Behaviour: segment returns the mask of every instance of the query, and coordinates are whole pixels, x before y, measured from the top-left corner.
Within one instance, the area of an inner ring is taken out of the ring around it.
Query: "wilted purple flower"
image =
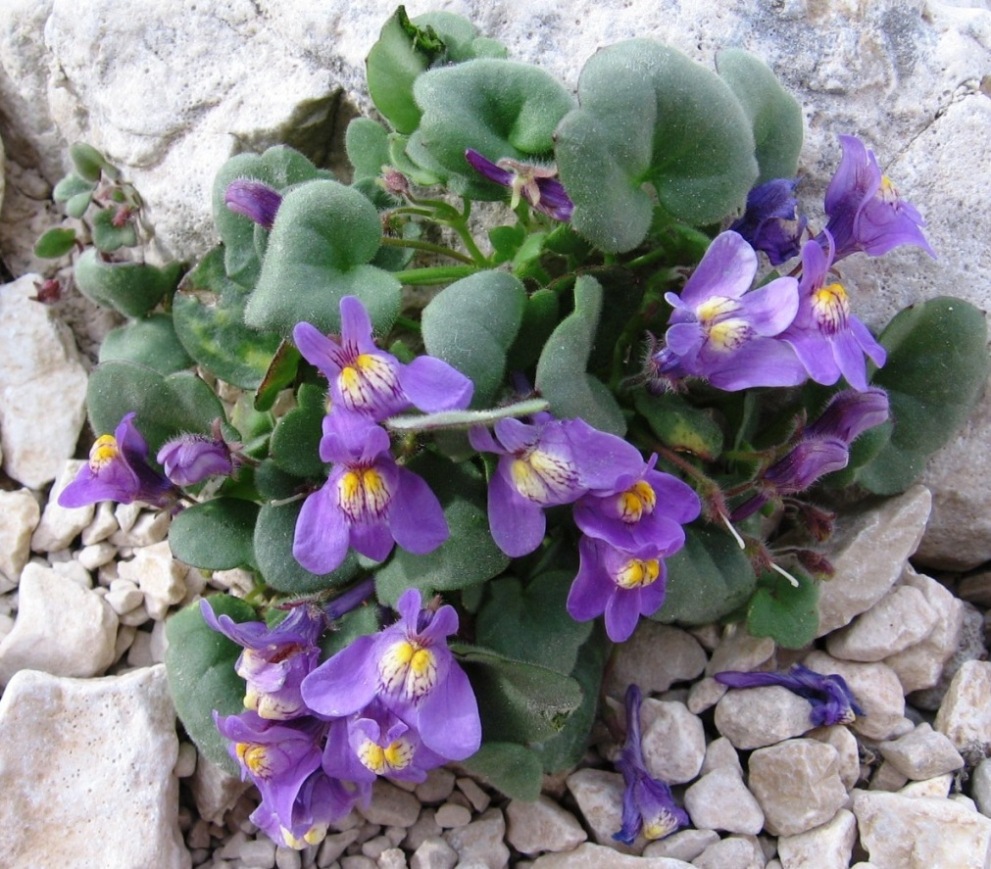
[[[240,766],[242,780],[250,779],[256,786],[268,808],[279,820],[282,826],[289,826],[300,791],[307,779],[320,768],[321,746],[327,727],[326,723],[313,718],[307,718],[288,723],[277,723],[263,719],[254,712],[247,711],[238,715],[222,716],[214,711],[214,721],[219,731],[230,743],[228,751]]]
[[[642,696],[639,687],[632,683],[627,690],[625,700],[627,727],[627,738],[616,766],[622,774],[625,782],[622,813],[622,827],[612,838],[631,845],[641,833],[648,840],[658,840],[691,823],[687,813],[675,803],[670,788],[666,783],[650,776],[644,761],[641,742],[640,715]]]
[[[706,378],[719,389],[734,391],[757,386],[793,386],[806,380],[806,372],[790,347],[776,338],[791,324],[798,309],[797,281],[790,277],[778,278],[748,293],[757,270],[757,254],[737,232],[728,231],[716,236],[679,296],[669,292],[664,297],[674,308],[665,337],[665,346],[652,360],[661,373],[668,376],[694,376]]]
[[[662,606],[666,593],[666,567],[662,557],[681,549],[681,541],[670,551],[659,551],[656,547],[648,546],[632,551],[618,549],[603,540],[582,536],[579,543],[580,567],[570,589],[566,605],[569,615],[577,621],[587,621],[604,614],[606,633],[612,641],[618,643],[626,641],[632,634],[641,615],[651,615]]]
[[[573,513],[576,524],[585,534],[605,541],[617,548],[631,550],[649,546],[669,555],[681,547],[685,538],[682,526],[696,519],[700,512],[700,500],[692,488],[672,475],[654,470],[657,457],[655,453],[637,474],[625,474],[618,476],[610,490],[586,494],[575,503]]]
[[[134,425],[136,413],[132,412],[124,416],[112,435],[104,434],[97,438],[90,451],[88,463],[81,468],[74,480],[63,489],[58,498],[58,505],[71,508],[106,500],[128,504],[138,500],[161,508],[174,501],[175,491],[173,484],[149,465],[147,443]]]
[[[573,502],[589,492],[614,492],[619,478],[634,479],[643,472],[644,462],[638,450],[621,438],[596,430],[580,419],[558,420],[541,413],[531,425],[512,418],[497,421],[492,432],[480,426],[469,431],[470,444],[478,451],[495,453],[501,458],[488,486],[488,514],[491,533],[498,547],[510,557],[519,557],[535,550],[543,539],[546,527],[544,508]]]
[[[512,191],[510,206],[515,209],[522,197],[535,209],[559,221],[566,222],[570,220],[574,206],[557,176],[557,169],[552,166],[544,166],[527,163],[504,157],[494,163],[473,149],[467,149],[465,153],[466,160],[477,172],[487,179]]]
[[[329,777],[321,770],[316,770],[301,785],[288,817],[280,817],[264,799],[250,816],[250,820],[278,844],[298,850],[321,843],[326,836],[330,824],[344,817],[354,807],[359,791],[334,778]]]
[[[272,720],[286,720],[309,714],[300,694],[300,683],[316,666],[321,652],[317,643],[324,630],[335,620],[359,604],[372,593],[373,586],[371,580],[358,584],[340,595],[324,608],[308,602],[293,606],[288,616],[272,628],[262,621],[236,622],[224,613],[217,617],[207,600],[200,601],[200,612],[207,625],[245,649],[236,662],[235,670],[246,682],[245,707],[258,713],[261,718]]]
[[[395,544],[410,552],[421,554],[433,551],[449,537],[448,527],[440,502],[421,477],[398,465],[390,452],[390,440],[387,431],[364,418],[353,414],[332,413],[323,419],[323,434],[319,448],[321,460],[335,464],[325,484],[306,498],[297,520],[292,554],[305,569],[317,574],[329,573],[343,562],[349,546],[364,555],[377,561],[385,560]]]
[[[372,782],[379,776],[397,780],[421,782],[426,779],[428,771],[445,763],[447,759],[425,747],[418,732],[375,699],[363,709],[344,719],[335,719],[331,724],[323,759],[323,770],[329,775],[359,783]]]
[[[251,220],[267,230],[271,229],[283,198],[276,189],[260,181],[245,178],[232,181],[228,186],[225,193],[225,203],[228,209]]]
[[[877,387],[862,391],[848,390],[835,394],[818,419],[801,432],[795,445],[781,458],[766,469],[759,478],[761,491],[734,509],[730,519],[737,521],[747,518],[759,509],[772,497],[795,494],[808,488],[823,475],[845,468],[849,460],[849,449],[852,442],[864,431],[882,423],[888,418],[889,406],[887,394]]]
[[[714,678],[721,683],[736,688],[747,688],[760,686],[781,685],[809,701],[812,705],[810,716],[811,723],[816,726],[852,723],[858,715],[865,714],[842,676],[836,674],[822,675],[796,663],[787,673],[725,671],[714,674]]]
[[[732,224],[729,229],[738,233],[757,251],[765,251],[772,265],[779,265],[798,254],[802,235],[808,222],[805,216],[798,215],[798,204],[794,192],[798,179],[779,178],[771,180],[754,188],[749,192],[744,215]]]
[[[856,136],[840,135],[843,157],[825,193],[825,211],[829,218],[825,229],[832,235],[836,247],[835,258],[839,260],[857,251],[863,251],[872,256],[880,256],[896,246],[905,244],[918,246],[935,258],[935,253],[922,232],[924,221],[915,207],[901,198],[889,179],[882,174],[874,154]],[[824,237],[821,233],[817,240],[825,246]]]
[[[307,705],[317,713],[332,718],[345,717],[364,710],[375,700],[416,732],[426,748],[448,760],[463,760],[478,750],[481,739],[481,727],[476,700],[468,678],[447,647],[446,638],[458,630],[458,617],[453,607],[444,604],[436,612],[422,608],[419,589],[409,588],[401,595],[397,604],[401,620],[377,634],[358,637],[349,646],[326,661],[304,680],[302,690]]]
[[[840,282],[828,282],[834,246],[828,229],[823,234],[827,245],[825,252],[815,240],[806,243],[802,251],[803,270],[799,288],[799,309],[792,324],[780,337],[791,346],[813,380],[821,384],[832,385],[842,376],[857,390],[866,390],[867,383],[865,355],[880,367],[886,361],[886,352],[857,317],[852,314],[848,294]]]
[[[211,436],[200,434],[184,434],[165,443],[158,452],[156,459],[163,466],[166,476],[177,486],[192,486],[212,476],[229,476],[235,471],[235,462],[229,446],[219,435]]]
[[[329,380],[332,405],[366,417],[378,422],[411,406],[429,412],[466,408],[471,401],[473,386],[471,380],[443,361],[431,356],[420,356],[408,364],[402,364],[392,355],[377,348],[372,337],[372,326],[365,307],[356,297],[346,296],[340,300],[341,334],[339,341],[326,336],[309,323],[298,323],[293,332],[294,340],[301,354]]]

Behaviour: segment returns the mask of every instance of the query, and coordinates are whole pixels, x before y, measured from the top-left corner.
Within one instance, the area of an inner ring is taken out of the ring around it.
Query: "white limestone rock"
[[[923,640],[897,653],[884,658],[884,663],[896,673],[906,694],[923,689],[931,688],[939,682],[944,666],[959,646],[964,620],[964,604],[940,583],[930,577],[916,572],[910,565],[906,565],[900,581],[902,585],[920,591],[936,615],[936,622],[933,628]]]
[[[964,760],[948,737],[932,728],[929,724],[924,722],[918,725],[915,730],[895,740],[880,743],[879,749],[883,757],[908,778],[914,781],[926,780],[952,772],[964,766]]]
[[[510,801],[506,808],[507,841],[521,853],[531,855],[547,852],[559,852],[572,850],[587,839],[587,834],[572,814],[546,796],[542,795],[534,802]]]
[[[87,677],[100,674],[113,662],[118,620],[110,606],[97,594],[60,575],[53,570],[30,562],[22,573],[19,588],[19,608],[14,627],[0,643],[0,685],[6,685],[18,670],[39,670],[58,676],[74,676]]]
[[[832,819],[826,823],[800,834],[780,837],[777,842],[778,855],[783,869],[845,869],[849,866],[853,848],[857,835],[856,820],[853,814],[845,809],[840,809]]]
[[[643,703],[641,711],[642,729],[642,744],[645,764],[650,774],[672,785],[690,781],[698,775],[705,755],[706,745],[704,726],[699,718],[688,710],[684,703],[646,698]]]
[[[0,575],[0,593],[7,591],[15,586],[23,569],[29,558],[31,537],[40,519],[41,512],[37,499],[26,488],[16,491],[0,491]]]
[[[690,862],[699,855],[709,846],[720,840],[719,835],[713,830],[703,830],[687,828],[678,831],[663,838],[649,843],[643,850],[642,857],[665,857]]]
[[[103,679],[72,679],[31,671],[20,672],[10,681],[0,702],[0,843],[6,866],[98,866],[102,869],[131,869],[153,865],[157,869],[188,869],[192,862],[183,844],[178,824],[178,780],[172,773],[178,751],[174,712],[168,692],[163,665]]]
[[[742,689],[729,690],[716,705],[714,719],[716,729],[738,749],[752,749],[774,744],[805,733],[813,727],[810,718],[812,707],[808,701],[782,686],[773,685]]]
[[[639,685],[644,695],[666,691],[675,683],[692,680],[701,674],[706,665],[707,657],[699,642],[686,631],[645,619],[641,619],[632,637],[617,648],[612,665],[605,678],[605,693],[622,700],[629,684],[634,683]]]
[[[856,616],[878,603],[889,591],[901,574],[904,563],[916,549],[921,538],[931,508],[931,495],[925,487],[915,486],[903,494],[883,502],[879,505],[839,520],[831,559],[836,572],[829,582],[822,583],[819,604],[820,623],[817,636],[824,636],[847,624]]]
[[[991,747],[991,662],[981,661],[968,661],[962,665],[953,679],[937,715],[934,724],[936,730],[946,735],[957,749],[963,753],[978,751],[982,752]]]
[[[978,763],[971,776],[971,791],[980,812],[986,816],[991,817],[991,758],[985,758]]]
[[[719,737],[708,743],[700,772],[703,775],[716,769],[723,767],[735,770],[742,778],[743,772],[736,749],[726,737]]]
[[[765,859],[759,844],[755,838],[746,838],[738,836],[731,836],[710,845],[697,857],[692,861],[692,865],[700,869],[765,869]]]
[[[66,461],[72,457],[85,419],[86,372],[79,358],[74,341],[68,330],[54,319],[46,306],[32,299],[36,292],[37,275],[29,274],[0,288],[0,437],[4,472],[28,488],[38,489],[55,479]]]
[[[812,739],[794,739],[754,751],[749,760],[748,785],[765,814],[765,829],[773,835],[790,836],[805,832],[830,820],[846,801],[847,792],[840,778],[838,753],[832,746]]]
[[[902,869],[932,869],[936,867],[952,867],[956,869],[985,869],[991,859],[991,819],[953,801],[928,797],[910,797],[899,794],[854,790],[852,808],[857,820],[861,843],[869,853],[871,861],[884,869],[891,867]]]
[[[739,773],[729,767],[720,767],[704,775],[687,789],[684,796],[685,808],[696,828],[755,835],[763,829],[765,818],[760,806],[752,793],[748,790]]]
[[[856,732],[871,739],[881,740],[893,738],[911,728],[911,724],[906,722],[904,697],[899,680],[893,671],[882,663],[858,663],[838,660],[822,652],[814,651],[807,656],[802,663],[808,668],[824,675],[837,674],[843,677],[866,715],[857,717],[852,726]]]
[[[849,625],[831,634],[827,641],[827,651],[834,657],[850,661],[871,662],[881,661],[890,655],[900,652],[924,640],[935,628],[938,618],[937,612],[931,607],[921,591],[909,585],[901,585],[896,587],[876,604],[858,617]]]
[[[819,727],[806,734],[808,738],[816,739],[832,746],[838,752],[839,762],[840,778],[847,790],[852,790],[858,781],[861,773],[859,753],[859,743],[849,728],[841,724]]]
[[[509,864],[510,852],[505,843],[506,826],[502,812],[496,808],[490,808],[466,826],[447,831],[443,837],[457,853],[461,864],[467,865],[474,862],[490,867],[500,867]]]
[[[591,830],[596,841],[612,850],[628,853],[638,852],[637,843],[630,847],[611,838],[622,828],[621,810],[624,788],[623,775],[603,770],[583,768],[569,775],[566,780],[567,787],[574,798],[586,824]],[[642,849],[642,839],[639,843]]]
[[[164,617],[169,607],[178,603],[183,599],[185,592],[185,577],[188,570],[187,566],[173,557],[167,539],[149,546],[144,546],[136,550],[134,558],[118,564],[118,574],[120,579],[132,581],[144,593],[144,603],[148,613],[153,619],[160,620]]]
[[[752,637],[741,624],[736,624],[726,628],[718,646],[714,650],[705,671],[707,677],[719,672],[729,670],[738,671],[749,671],[763,669],[773,659],[776,648],[773,640],[767,637]]]
[[[611,848],[586,842],[574,850],[566,853],[542,855],[533,862],[531,869],[692,869],[692,864],[678,859],[663,857],[643,857],[619,853]]]
[[[39,523],[32,536],[31,547],[33,551],[44,553],[65,549],[92,521],[96,510],[93,504],[72,508],[63,507],[58,504],[58,497],[66,486],[73,481],[85,462],[77,460],[69,460],[64,462],[47,500]]]

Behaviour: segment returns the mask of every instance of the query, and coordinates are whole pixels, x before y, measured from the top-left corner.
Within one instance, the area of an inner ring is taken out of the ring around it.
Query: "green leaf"
[[[254,560],[253,535],[259,509],[255,503],[232,498],[215,498],[184,509],[172,521],[169,531],[169,543],[173,555],[184,563],[205,570],[225,570],[252,565]]]
[[[680,452],[687,452],[712,462],[721,454],[723,446],[723,432],[715,421],[711,410],[693,407],[682,396],[672,393],[655,396],[641,390],[635,396],[636,411],[643,416],[654,433],[663,444]]]
[[[238,767],[228,753],[227,742],[217,729],[212,718],[214,709],[222,715],[238,715],[244,708],[245,683],[235,672],[235,662],[243,650],[240,646],[209,627],[203,619],[197,602],[188,606],[168,619],[166,626],[167,645],[165,659],[169,688],[178,715],[187,733],[205,757],[232,775],[238,775]],[[214,595],[207,600],[216,615],[226,614],[236,622],[256,621],[254,610],[246,603],[229,595]]]
[[[490,650],[458,643],[450,645],[468,674],[477,698],[486,741],[509,742],[529,745],[549,739],[561,731],[568,716],[578,708],[582,699],[582,690],[575,680],[555,670],[513,659]]]
[[[989,365],[985,314],[968,302],[950,297],[938,297],[908,308],[898,314],[880,336],[880,342],[888,352],[886,364],[872,377],[872,385],[888,390],[893,423],[890,438],[873,459],[859,470],[856,481],[876,494],[889,495],[904,491],[920,476],[930,455],[950,440],[971,414],[987,381]]]
[[[696,226],[714,223],[743,208],[747,194],[758,175],[751,124],[735,95],[720,78],[676,50],[645,39],[632,39],[600,50],[586,63],[578,82],[579,108],[569,113],[558,126],[556,154],[561,180],[575,204],[572,226],[605,251],[621,252],[633,249],[645,238],[653,217],[655,200],[669,217]]]
[[[270,451],[271,458],[280,469],[296,477],[303,478],[325,476],[325,465],[319,455],[319,445],[322,435],[322,422],[327,413],[327,397],[325,388],[316,384],[303,383],[297,394],[297,406],[284,415],[278,422],[273,432]]]
[[[652,618],[663,623],[678,622],[690,625],[706,624],[717,620],[743,605],[752,594],[756,579],[749,561],[731,535],[718,528],[696,524],[686,527],[686,542],[684,548],[667,560],[667,595],[664,605]]]
[[[117,250],[122,247],[131,247],[136,246],[138,242],[134,225],[129,219],[120,226],[114,226],[115,210],[111,207],[99,209],[93,217],[93,229],[92,233],[93,243],[97,249],[104,253],[109,253]]]
[[[550,402],[552,414],[560,418],[581,418],[590,425],[600,430],[622,436],[626,430],[625,420],[615,399],[604,385],[586,372],[587,361],[595,342],[596,330],[602,308],[602,288],[596,280],[588,276],[579,276],[574,287],[575,304],[574,311],[557,326],[544,346],[537,364],[535,383],[538,392]]]
[[[354,179],[375,178],[380,177],[382,167],[390,163],[388,132],[381,124],[369,118],[355,117],[348,125],[345,136],[345,147],[348,158],[354,168]]]
[[[214,420],[225,418],[223,407],[214,392],[201,380],[190,372],[179,372],[165,376],[153,369],[131,363],[111,361],[99,364],[91,373],[87,390],[87,405],[91,428],[96,433],[113,432],[124,415],[132,411],[137,413],[135,425],[149,445],[149,453],[153,457],[164,442],[182,433],[210,433]]]
[[[783,88],[770,68],[756,56],[742,49],[733,48],[720,51],[716,57],[717,73],[730,87],[740,102],[752,125],[756,156],[760,173],[756,183],[761,183],[778,178],[793,178],[797,173],[799,156],[803,139],[803,120],[801,107],[797,100]]]
[[[440,501],[450,532],[448,540],[434,551],[423,555],[417,555],[397,548],[391,559],[377,571],[376,581],[379,598],[386,603],[394,603],[406,588],[416,587],[427,593],[459,589],[488,580],[505,570],[509,560],[494,543],[488,527],[486,489],[481,473],[470,463],[464,462],[457,465],[426,452],[408,465],[409,469],[423,477]]]
[[[296,348],[289,341],[282,341],[279,346],[258,388],[254,402],[255,409],[261,411],[270,410],[274,404],[280,391],[291,384],[296,377],[302,357]]]
[[[534,578],[524,589],[520,580],[510,576],[490,583],[488,587],[490,597],[478,614],[476,622],[476,641],[481,645],[503,654],[569,674],[575,668],[580,648],[592,632],[592,622],[575,622],[566,611],[566,603],[574,573],[566,571],[553,571]]]
[[[75,281],[81,292],[97,304],[113,308],[128,317],[140,317],[146,314],[177,286],[183,270],[182,263],[171,263],[160,268],[145,263],[129,262],[109,262],[102,260],[95,248],[84,252],[77,260],[74,271]]]
[[[260,385],[279,346],[280,337],[273,333],[261,333],[244,325],[244,310],[248,296],[241,286],[228,278],[224,270],[224,250],[218,247],[209,252],[193,271],[188,274],[173,298],[173,316],[176,332],[184,347],[200,366],[223,381],[244,389],[255,389]]]
[[[342,585],[353,579],[360,572],[357,559],[352,550],[337,569],[327,574],[316,575],[304,569],[295,559],[292,553],[292,546],[296,523],[302,504],[301,500],[285,504],[266,504],[261,507],[255,527],[254,539],[255,561],[267,585],[276,590],[292,594],[304,595]]]
[[[502,384],[505,371],[507,349],[511,346],[521,323],[526,300],[523,284],[516,278],[504,272],[484,271],[455,282],[435,296],[423,311],[421,319],[422,335],[428,353],[445,361],[470,378],[475,386],[472,407],[484,407],[490,404]]]
[[[513,343],[508,352],[507,365],[510,370],[523,370],[529,368],[537,362],[542,349],[550,337],[559,320],[560,307],[557,295],[551,290],[543,288],[533,293],[527,300],[520,328]]]
[[[160,313],[130,322],[109,332],[100,347],[99,358],[100,363],[115,361],[129,362],[151,368],[166,375],[192,367],[193,361],[182,346],[175,332],[172,316]]]
[[[367,264],[379,249],[381,237],[380,217],[372,203],[358,191],[329,180],[317,180],[298,186],[286,194],[269,237],[268,247],[258,282],[245,310],[245,321],[251,328],[276,332],[288,338],[297,322],[307,321],[326,333],[340,332],[339,301],[345,295],[356,295],[364,304],[377,331],[388,331],[399,312],[400,284],[391,273]]]
[[[76,231],[71,228],[56,227],[48,230],[36,241],[34,248],[34,254],[40,258],[47,259],[57,259],[67,254],[74,248],[76,239]]]
[[[493,742],[487,739],[478,751],[460,764],[475,777],[498,790],[511,799],[531,802],[537,800],[540,795],[543,781],[543,772],[540,760],[536,753],[522,745],[509,742]]]
[[[112,179],[117,178],[117,171],[101,152],[86,143],[74,143],[68,151],[76,173],[84,180],[95,184],[99,182],[104,171]]]
[[[819,585],[800,569],[789,570],[798,581],[799,587],[794,587],[787,578],[776,572],[769,572],[759,577],[757,589],[747,608],[747,628],[750,634],[756,637],[771,637],[781,648],[800,649],[812,642],[816,635],[819,623],[818,614]]]
[[[64,206],[66,214],[70,217],[78,219],[82,218],[92,203],[92,192],[81,192],[72,196],[66,201]]]
[[[547,159],[554,148],[554,131],[559,120],[575,106],[574,99],[563,85],[543,70],[527,64],[501,60],[479,59],[453,66],[434,69],[418,77],[414,87],[414,95],[423,112],[419,127],[406,150],[419,162],[419,149],[425,151],[431,159],[424,166],[432,171],[439,167],[450,188],[460,195],[479,200],[499,200],[507,197],[507,189],[484,179],[465,161],[465,149],[472,148],[493,162],[504,157],[522,161]]]
[[[54,187],[52,193],[52,198],[54,202],[63,203],[80,194],[92,194],[95,188],[95,184],[82,178],[78,175],[74,173],[70,173],[61,179]]]
[[[292,186],[319,178],[333,177],[329,171],[317,169],[304,155],[284,145],[270,147],[262,154],[243,153],[230,158],[221,168],[215,178],[212,190],[212,209],[216,227],[224,246],[225,269],[231,279],[248,288],[253,287],[258,279],[261,258],[256,231],[264,237],[264,231],[245,216],[236,213],[227,208],[225,198],[227,187],[235,179],[253,179],[264,183],[283,194]]]

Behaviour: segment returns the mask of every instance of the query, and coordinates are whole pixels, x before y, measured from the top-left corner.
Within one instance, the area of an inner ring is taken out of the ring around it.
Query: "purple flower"
[[[320,458],[335,464],[324,486],[307,497],[298,516],[293,545],[293,555],[304,568],[316,574],[329,573],[342,563],[349,547],[376,561],[383,561],[395,545],[415,554],[429,553],[439,546],[449,537],[448,526],[438,499],[423,480],[411,471],[398,465],[390,452],[390,440],[387,431],[366,419],[352,414],[332,413],[323,419],[323,436],[320,443]]]
[[[882,389],[870,388],[863,391],[848,390],[835,394],[818,419],[801,432],[795,445],[781,458],[769,466],[759,477],[761,491],[734,509],[730,519],[737,521],[747,518],[763,506],[770,498],[794,494],[805,490],[823,475],[845,468],[849,460],[849,449],[852,442],[865,430],[880,424],[888,418],[889,406],[887,394]]]
[[[468,439],[476,450],[500,455],[499,463],[488,486],[488,512],[490,529],[497,546],[510,557],[518,557],[534,551],[543,539],[546,527],[544,508],[574,502],[589,492],[613,492],[619,478],[634,478],[643,472],[644,463],[639,451],[620,437],[598,431],[580,419],[557,420],[542,413],[532,425],[510,418],[496,422],[493,432],[479,426],[470,430]]]
[[[288,816],[280,817],[264,799],[250,816],[250,820],[266,833],[276,843],[298,850],[321,843],[326,836],[330,824],[344,817],[354,806],[359,792],[340,781],[329,777],[321,770],[316,770],[305,780],[299,790]]]
[[[671,554],[682,546],[685,538],[682,526],[698,518],[701,506],[698,496],[688,485],[671,475],[653,470],[657,459],[656,453],[636,474],[623,474],[616,479],[610,490],[586,494],[575,503],[573,516],[577,525],[586,535],[603,540],[620,549],[632,550],[650,546],[666,554]]]
[[[915,207],[900,197],[888,178],[882,174],[874,154],[856,137],[842,134],[839,138],[843,152],[840,164],[826,191],[824,208],[829,218],[825,229],[834,239],[837,261],[859,250],[873,256],[880,256],[896,246],[905,244],[918,246],[935,258],[935,253],[922,232],[924,221]],[[825,246],[824,233],[816,239]]]
[[[277,190],[262,182],[251,179],[236,179],[229,184],[225,193],[225,203],[228,209],[251,220],[267,230],[271,229],[283,198]]]
[[[574,206],[557,177],[557,168],[526,163],[509,158],[502,158],[494,163],[473,149],[467,149],[465,153],[466,160],[477,172],[487,179],[512,191],[510,206],[515,209],[519,203],[521,196],[535,209],[559,221],[566,222],[570,220]]]
[[[625,699],[627,726],[627,737],[619,759],[616,764],[625,781],[622,815],[622,827],[612,838],[631,845],[640,834],[650,841],[660,839],[691,823],[687,813],[675,803],[670,788],[666,783],[650,776],[645,765],[641,746],[640,712],[642,697],[640,689],[632,683],[627,690]]]
[[[62,490],[58,498],[59,506],[71,508],[106,500],[128,504],[139,500],[160,508],[174,501],[175,493],[173,485],[164,477],[152,468],[148,462],[148,448],[146,442],[134,425],[135,412],[124,415],[113,435],[105,434],[97,438],[90,451],[88,464],[82,467],[74,480]]]
[[[426,779],[428,771],[446,763],[446,759],[425,746],[418,732],[388,709],[377,698],[363,709],[345,719],[335,719],[331,724],[323,759],[323,768],[327,775],[360,783],[371,782],[380,776],[396,780],[421,782]]]
[[[164,468],[166,476],[177,486],[192,486],[212,476],[229,476],[235,471],[235,463],[230,448],[221,437],[198,434],[186,434],[165,443],[158,452],[156,459]]]
[[[579,542],[580,564],[578,573],[570,589],[566,605],[569,615],[577,621],[587,621],[604,614],[606,633],[613,642],[622,643],[631,636],[641,615],[651,615],[662,606],[666,593],[666,568],[662,556],[672,552],[661,552],[651,545],[634,551],[621,550],[600,539],[583,536]],[[680,542],[672,551],[681,548]]]
[[[806,217],[798,215],[798,203],[793,191],[799,179],[780,178],[771,180],[752,189],[748,195],[744,215],[730,226],[730,230],[737,232],[757,251],[765,251],[772,265],[779,265],[798,254],[802,235],[807,223]]]
[[[419,589],[411,588],[402,593],[397,605],[401,620],[377,634],[362,636],[318,667],[303,683],[302,692],[307,705],[317,713],[332,718],[346,717],[365,709],[375,700],[417,733],[425,748],[448,760],[463,760],[478,750],[481,739],[481,725],[476,701],[468,678],[447,647],[446,638],[458,630],[458,617],[453,607],[446,605],[435,611],[422,608]]]
[[[827,247],[825,252],[817,241],[808,241],[802,249],[803,272],[799,287],[799,309],[793,323],[780,337],[791,346],[813,380],[821,384],[832,385],[842,376],[857,390],[866,390],[867,383],[865,355],[878,366],[883,366],[887,356],[884,348],[876,341],[862,322],[852,314],[848,295],[841,283],[828,281],[833,258],[833,241],[827,229],[824,234]]]
[[[738,233],[726,231],[715,238],[679,296],[669,292],[664,297],[674,308],[665,337],[666,346],[655,356],[653,363],[661,375],[672,377],[696,376],[705,378],[721,390],[734,391],[757,386],[793,386],[805,381],[807,374],[790,347],[776,338],[791,324],[798,309],[797,281],[790,277],[778,278],[748,293],[757,270],[757,256],[753,249]]]
[[[256,786],[268,808],[284,826],[291,820],[295,803],[306,780],[320,768],[321,746],[327,724],[310,717],[289,723],[277,723],[263,719],[254,712],[247,711],[237,715],[224,717],[214,712],[214,720],[219,731],[230,743],[228,751],[240,766],[242,780],[250,779]]]
[[[720,683],[736,688],[744,688],[773,685],[783,686],[812,703],[810,719],[814,726],[852,723],[858,715],[865,714],[842,676],[837,674],[821,675],[799,664],[794,664],[787,673],[726,671],[714,674],[714,678]]]
[[[473,391],[472,381],[443,361],[432,356],[420,356],[408,364],[402,364],[392,355],[377,348],[372,338],[372,326],[365,307],[356,297],[346,296],[340,300],[341,334],[339,341],[326,336],[309,323],[298,323],[293,332],[294,340],[301,354],[329,380],[332,406],[378,421],[413,406],[425,412],[462,409],[470,403]]]
[[[217,617],[207,600],[200,600],[200,611],[204,621],[213,629],[244,648],[236,663],[235,670],[246,682],[245,707],[256,712],[260,718],[271,720],[288,720],[309,714],[300,693],[301,680],[316,667],[320,653],[317,641],[328,623],[325,613],[317,607],[307,604],[296,606],[285,619],[272,628],[262,622],[234,622],[227,614]]]

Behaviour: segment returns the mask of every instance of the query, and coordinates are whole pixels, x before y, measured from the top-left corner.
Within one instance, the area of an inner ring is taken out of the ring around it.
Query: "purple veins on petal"
[[[661,839],[690,823],[687,813],[675,803],[670,787],[664,782],[650,776],[644,762],[641,740],[640,715],[642,696],[638,686],[631,684],[627,690],[625,700],[627,728],[627,737],[616,766],[623,776],[625,785],[622,809],[622,827],[612,838],[631,845],[640,834],[649,840]]]
[[[104,434],[97,438],[90,451],[88,462],[82,467],[74,480],[61,491],[57,502],[64,507],[77,507],[106,500],[128,503],[139,501],[158,507],[166,506],[174,501],[175,489],[170,481],[151,467],[148,461],[148,448],[146,442],[134,424],[136,413],[132,412],[124,416],[113,434]]]
[[[225,193],[225,203],[228,209],[251,220],[267,230],[271,230],[283,198],[277,190],[262,182],[250,179],[236,179],[229,184]]]
[[[822,675],[799,664],[795,664],[786,673],[724,671],[714,675],[715,679],[721,683],[734,688],[746,688],[771,685],[781,685],[812,703],[810,719],[814,726],[852,723],[857,717],[865,714],[843,677],[837,674]]]

